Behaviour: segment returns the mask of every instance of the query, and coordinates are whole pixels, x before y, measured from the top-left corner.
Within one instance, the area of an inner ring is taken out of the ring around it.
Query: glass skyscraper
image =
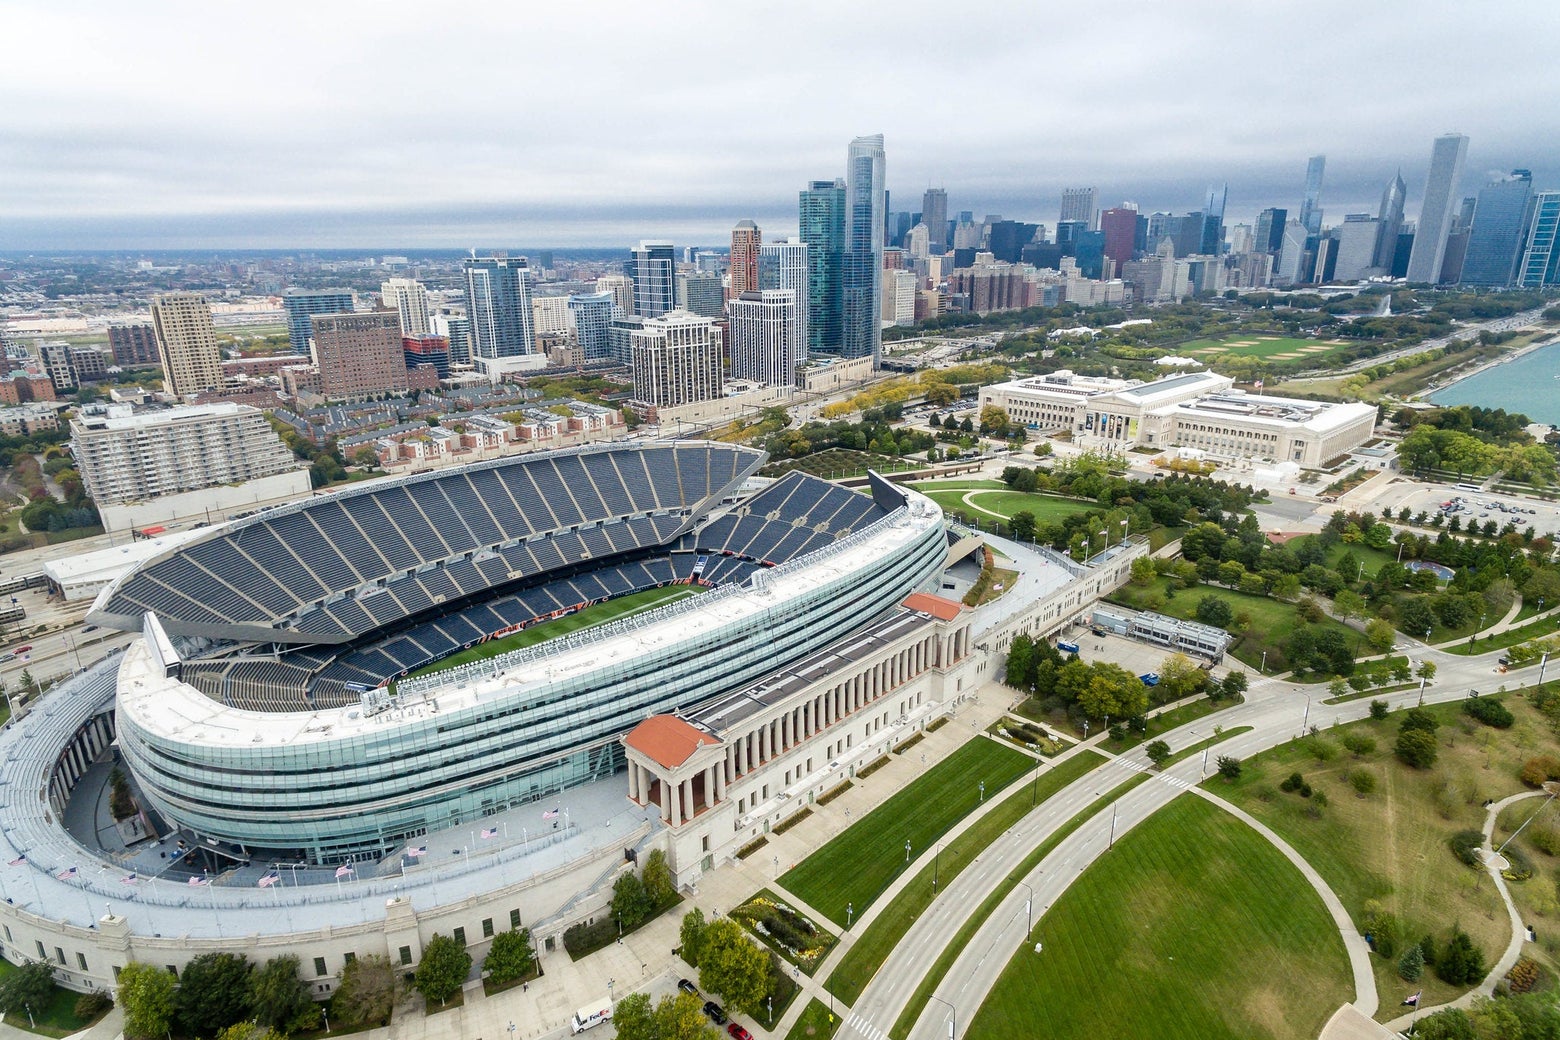
[[[670,241],[641,241],[632,254],[635,311],[638,316],[646,318],[662,316],[676,308],[675,249]]]
[[[284,293],[282,302],[287,319],[290,347],[295,354],[310,355],[311,320],[314,315],[352,313],[354,309],[353,292],[349,289],[330,289],[310,290],[292,289]]]
[[[839,353],[842,338],[841,275],[844,247],[845,183],[841,178],[833,181],[813,181],[799,196],[799,217],[800,237],[807,250],[806,325],[806,343],[810,353]]]
[[[604,291],[591,294],[578,294],[569,296],[568,305],[575,325],[577,341],[587,359],[593,360],[612,357],[608,331],[613,317],[614,303],[612,293]]]
[[[848,358],[879,357],[881,352],[881,275],[883,256],[885,154],[883,136],[879,134],[853,139],[848,150],[845,202],[845,250],[841,276],[843,303],[840,354]]]
[[[1560,250],[1557,246],[1557,236],[1560,232],[1560,191],[1536,193],[1532,209],[1533,215],[1529,227],[1526,246],[1517,281],[1522,287],[1529,288],[1560,284]]]
[[[793,353],[788,363],[792,372],[805,363],[809,346],[807,332],[808,326],[809,250],[806,244],[798,239],[765,243],[760,249],[758,261],[758,282],[760,290],[792,290],[794,312],[790,342]]]
[[[1511,284],[1515,280],[1531,216],[1532,190],[1531,172],[1515,169],[1510,176],[1487,184],[1479,193],[1460,278],[1460,284],[1501,287]]]
[[[1427,183],[1407,272],[1407,281],[1435,284],[1439,281],[1465,156],[1469,138],[1459,134],[1448,134],[1437,138],[1434,143]]]
[[[534,318],[528,266],[525,257],[466,258],[462,263],[466,280],[467,316],[471,324],[471,353],[474,358],[495,359],[529,355],[535,353]]]
[[[1317,155],[1308,159],[1304,198],[1300,211],[1300,219],[1310,235],[1320,234],[1322,218],[1320,199],[1325,167],[1325,155]]]

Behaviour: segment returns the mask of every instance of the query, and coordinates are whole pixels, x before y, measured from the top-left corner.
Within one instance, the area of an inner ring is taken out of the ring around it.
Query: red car
[[[736,1038],[736,1040],[753,1040],[750,1032],[736,1022],[731,1022],[727,1027],[727,1032],[730,1037]]]
[[[30,651],[34,647],[30,644],[19,646],[10,651],[13,653],[19,654]]]

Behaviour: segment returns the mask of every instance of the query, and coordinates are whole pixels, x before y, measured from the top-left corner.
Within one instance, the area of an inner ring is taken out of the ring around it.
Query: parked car
[[[735,1022],[728,1024],[727,1031],[728,1035],[736,1040],[753,1040],[751,1033],[743,1027]]]
[[[698,996],[699,992],[694,983],[688,979],[683,978],[678,981],[677,988],[681,991],[691,995]]]
[[[721,1006],[717,1003],[713,1001],[706,1001],[703,1007],[704,1013],[718,1026],[727,1024],[728,1017]]]

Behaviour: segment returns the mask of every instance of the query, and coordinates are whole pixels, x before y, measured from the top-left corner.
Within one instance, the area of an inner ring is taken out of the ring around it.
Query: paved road
[[[1458,325],[1450,335],[1424,341],[1418,344],[1360,360],[1343,368],[1315,370],[1297,378],[1328,377],[1352,373],[1384,364],[1412,355],[1442,348],[1453,339],[1466,339],[1477,336],[1480,331],[1502,332],[1525,328],[1539,323],[1542,319],[1543,307],[1507,317],[1480,322]]]
[[[1053,797],[988,848],[973,867],[966,869],[910,930],[853,1007],[845,1012],[842,1036],[881,1040],[909,1001],[937,953],[1022,859],[1083,807],[1148,766],[1141,749],[1104,765]],[[1299,735],[1304,725],[1325,727],[1366,717],[1369,697],[1334,706],[1321,703],[1327,693],[1324,685],[1302,686],[1273,678],[1254,681],[1245,703],[1166,734],[1172,748],[1194,743],[1210,735],[1212,726],[1253,726],[1251,731],[1221,743],[1211,755],[1229,754],[1244,758]],[[1200,755],[1172,767],[1133,789],[1066,839],[1023,880],[1033,890],[1035,922],[1082,871],[1107,850],[1113,831],[1116,839],[1199,781],[1203,763]],[[1029,893],[1021,885],[1002,901],[965,948],[935,993],[953,1005],[963,1030],[1017,949],[1032,948],[1026,926]],[[1415,647],[1417,658],[1435,660],[1439,676],[1424,696],[1427,703],[1463,698],[1469,688],[1489,687],[1497,680],[1493,654],[1471,658]],[[912,1040],[939,1040],[948,1034],[949,1007],[930,1001],[911,1034]],[[1415,703],[1418,690],[1382,696],[1397,709]],[[1537,670],[1530,667],[1499,678],[1504,682],[1533,681]]]

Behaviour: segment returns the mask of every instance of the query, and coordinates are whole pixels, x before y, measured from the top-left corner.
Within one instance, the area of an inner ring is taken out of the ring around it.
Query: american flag
[[[67,880],[74,877],[78,872],[78,867],[74,866],[57,874],[56,877],[59,880]]]
[[[337,879],[353,875],[353,867],[350,863],[339,866],[336,870],[334,875]]]
[[[260,878],[257,883],[258,887],[264,888],[268,888],[278,883],[279,879],[279,872],[273,870]]]
[[[427,845],[410,847],[406,850],[405,855],[413,858],[420,857],[427,854]]]
[[[1400,1006],[1412,1006],[1417,1008],[1422,992],[1422,990],[1402,1001]]]
[[[481,838],[485,840],[492,838],[497,837],[499,832],[497,828],[484,828],[481,832]]]
[[[121,883],[132,885],[138,883],[139,879],[137,874],[132,872],[132,873],[121,878]]]
[[[1264,385],[1262,379],[1256,379],[1253,384],[1254,389],[1259,390],[1263,389]]]
[[[188,885],[193,886],[210,886],[210,878],[193,876],[188,879]]]
[[[27,860],[25,854],[17,857],[17,858],[10,860],[8,865],[13,867],[23,865]]]
[[[559,810],[555,808],[555,809],[542,811],[542,820],[549,820],[557,818],[559,814]]]

